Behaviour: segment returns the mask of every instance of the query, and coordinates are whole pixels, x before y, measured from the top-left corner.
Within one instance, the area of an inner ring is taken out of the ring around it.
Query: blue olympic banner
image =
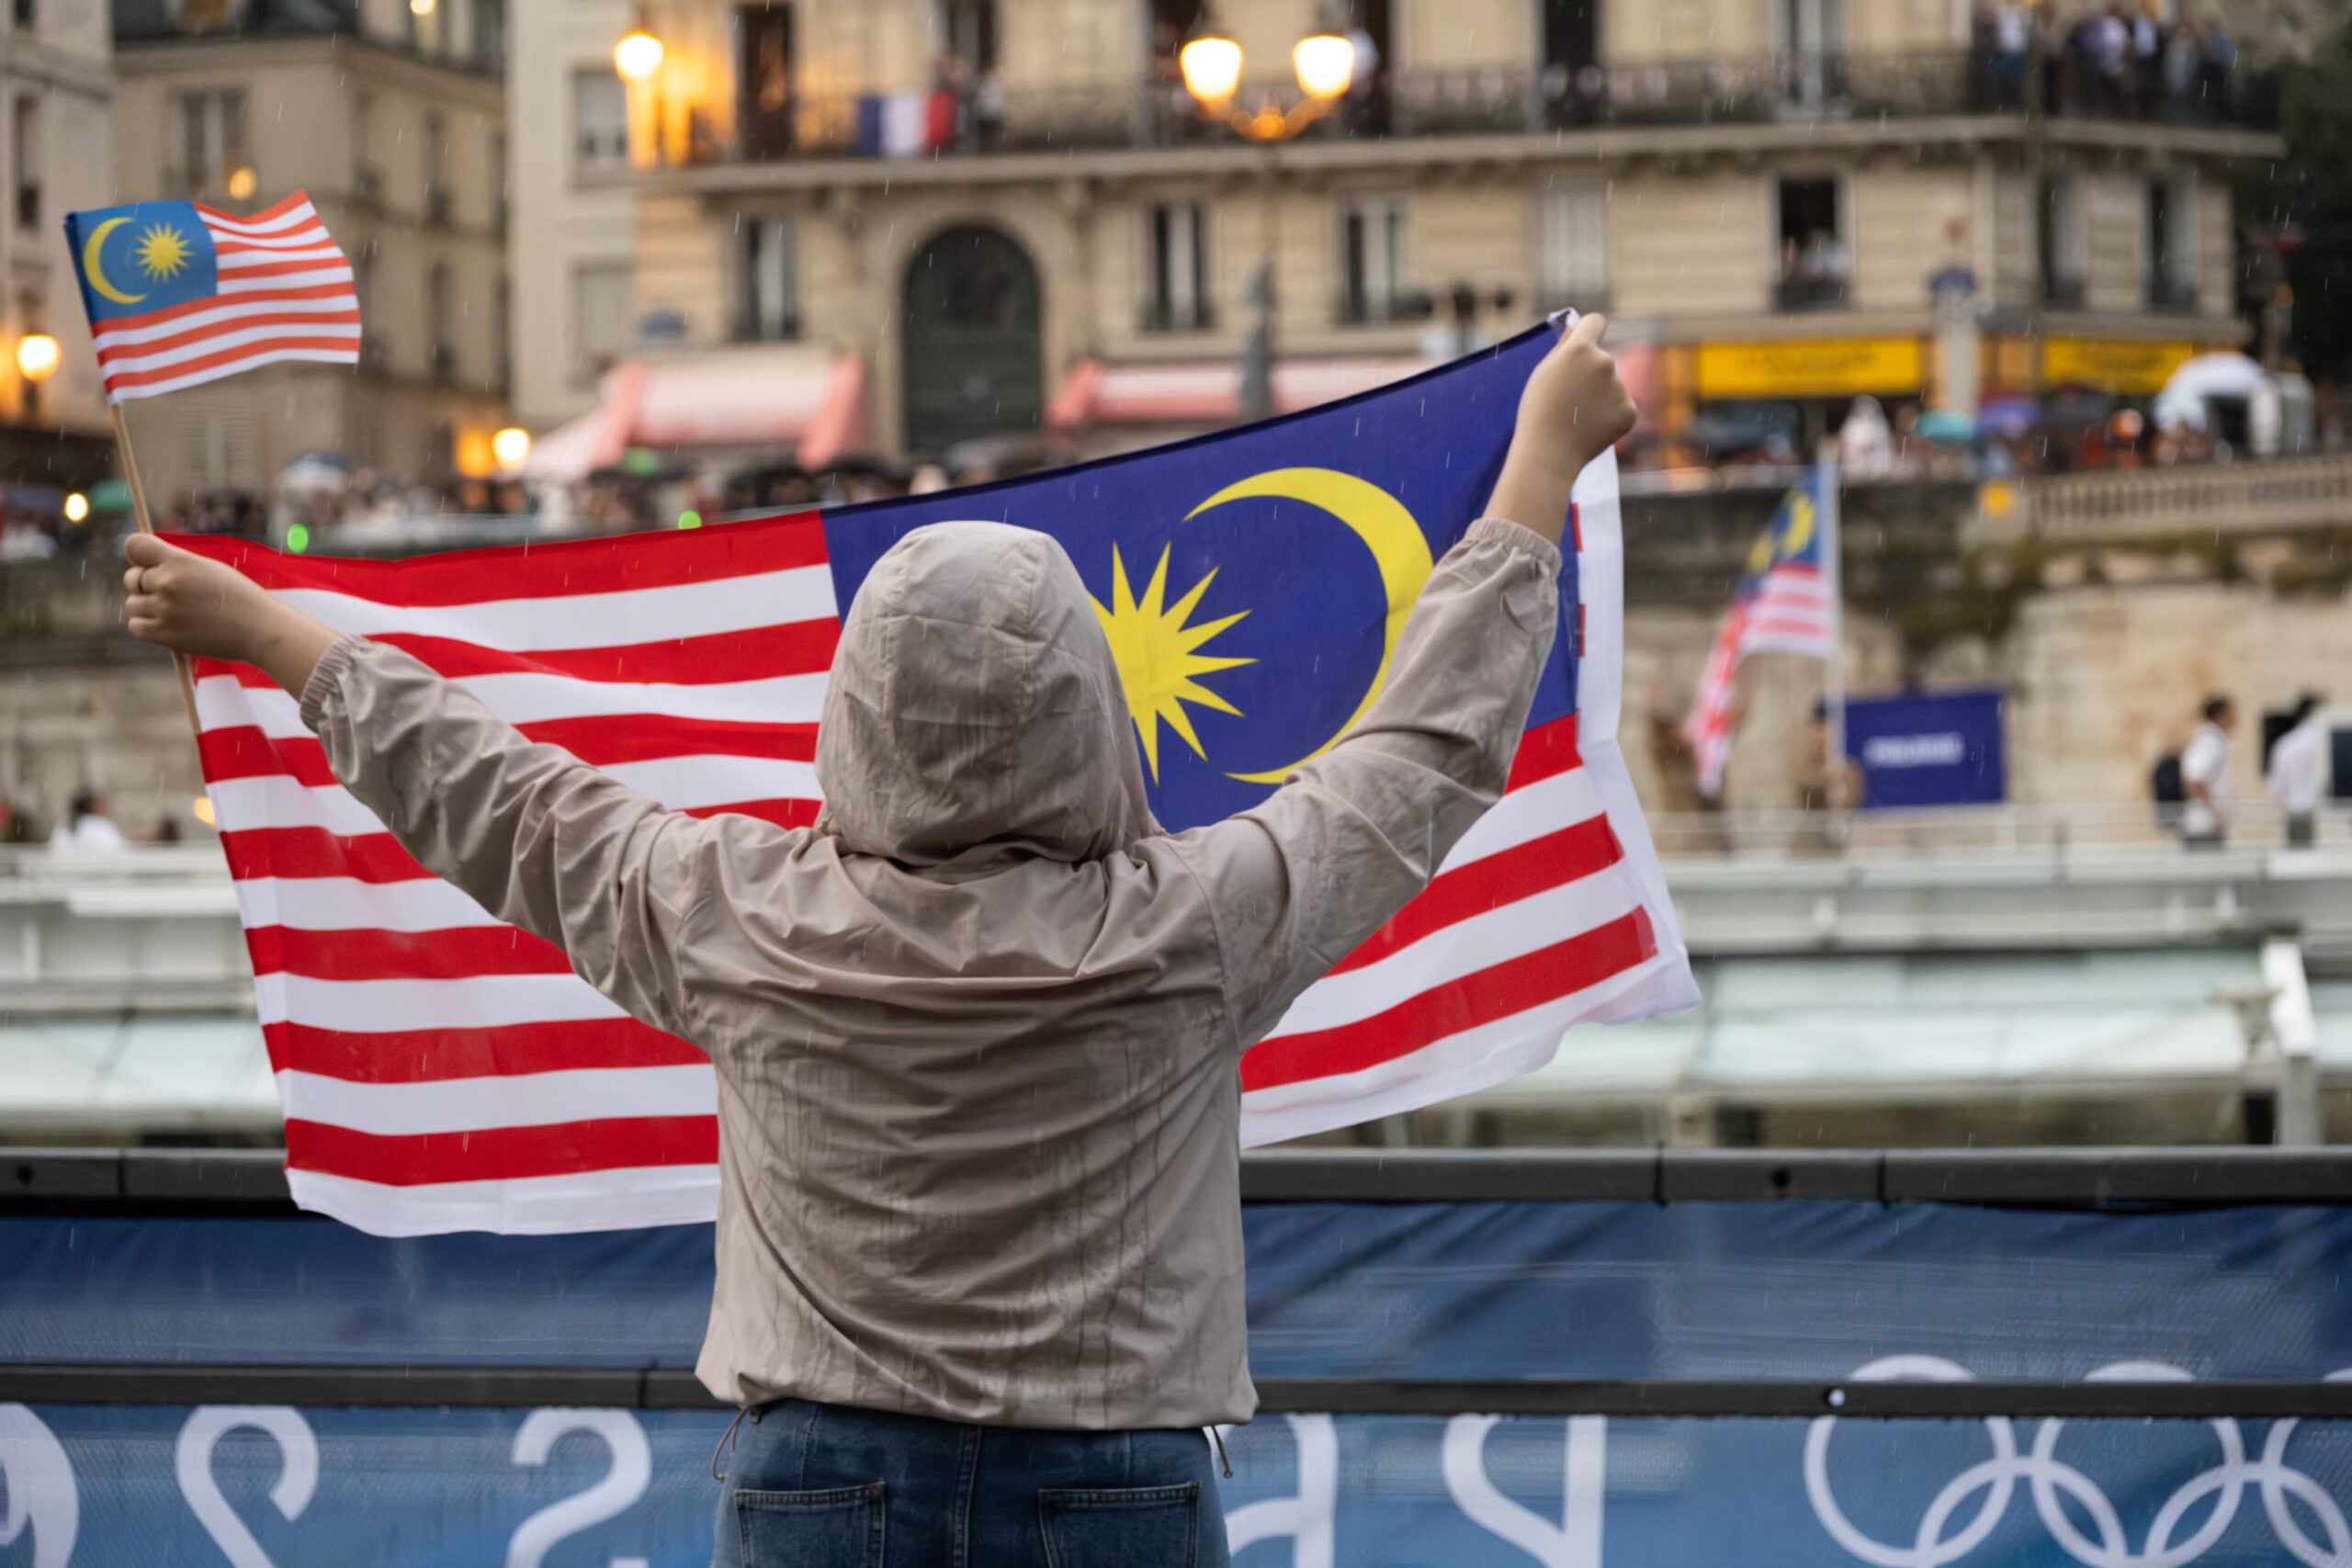
[[[2166,1360],[2200,1378],[2316,1380],[2351,1364],[2352,1208],[2278,1204],[2132,1213],[1795,1201],[1773,1202],[1284,1202],[1244,1206],[1252,1371],[1261,1378],[1721,1380],[1844,1378],[1864,1361],[1931,1353],[1988,1378],[2073,1380],[2109,1361]],[[0,1362],[692,1368],[702,1339],[712,1285],[712,1234],[707,1225],[541,1237],[464,1234],[390,1240],[317,1219],[0,1217]]]
[[[2334,1380],[2352,1376],[2352,1208],[2284,1204],[2112,1212],[1794,1201],[1250,1204],[1247,1209],[1253,1366],[1265,1378],[1783,1380]],[[1496,1418],[1468,1411],[1430,1417],[1267,1415],[1230,1438],[1237,1474],[1223,1491],[1239,1568],[1721,1562],[1927,1568],[2352,1564],[2352,1422],[1791,1418]],[[707,1470],[727,1415],[705,1410],[352,1408],[275,1404],[116,1406],[0,1403],[0,1568],[281,1568],[344,1562],[437,1568],[668,1568],[707,1562],[716,1493]],[[560,1236],[375,1238],[319,1219],[80,1215],[0,1217],[0,1364],[685,1368],[700,1341],[712,1277],[707,1227]]]
[[[2097,1568],[2268,1568],[2352,1562],[2352,1422],[1949,1421],[1442,1417],[1267,1416],[1227,1438],[1236,1477],[1221,1484],[1237,1568],[1595,1568],[1669,1563],[1940,1568],[2079,1563]],[[386,1568],[701,1568],[710,1558],[717,1487],[707,1468],[728,1424],[724,1413],[566,1408],[516,1410],[0,1405],[0,1563],[11,1568],[291,1568],[347,1563]],[[1892,1372],[1950,1377],[1959,1370],[1920,1360]]]
[[[1848,698],[1845,714],[1845,751],[1863,773],[1862,808],[1876,809],[1998,803],[2006,797],[2003,694],[1994,690]]]

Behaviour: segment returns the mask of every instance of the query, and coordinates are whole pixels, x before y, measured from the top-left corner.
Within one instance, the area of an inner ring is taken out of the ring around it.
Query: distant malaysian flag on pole
[[[1736,723],[1736,675],[1742,660],[1752,652],[1784,652],[1819,659],[1836,670],[1838,640],[1838,592],[1837,580],[1837,478],[1834,467],[1826,459],[1786,496],[1754,547],[1712,649],[1685,731],[1696,753],[1699,790],[1709,799],[1719,797]]]
[[[280,361],[356,364],[362,330],[352,267],[305,194],[299,191],[264,211],[242,219],[187,201],[141,202],[69,214],[65,227],[108,403],[160,395]]]

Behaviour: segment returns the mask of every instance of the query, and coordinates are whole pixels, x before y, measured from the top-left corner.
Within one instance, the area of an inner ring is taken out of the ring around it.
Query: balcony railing
[[[1850,288],[1849,280],[1839,276],[1819,277],[1792,276],[1780,281],[1774,286],[1772,304],[1776,310],[1785,311],[1813,311],[1844,309],[1849,302]]]
[[[1981,52],[1945,51],[1769,54],[1719,61],[1624,62],[1584,67],[1512,66],[1385,73],[1306,131],[1310,140],[1532,133],[1587,128],[1792,124],[2021,112],[2030,97],[2061,118],[2128,118],[2186,124],[2275,124],[2274,96],[2247,78],[2181,96],[2079,89],[2063,62],[2021,74],[1999,70]],[[668,157],[681,164],[774,163],[809,158],[889,157],[1163,148],[1235,143],[1227,128],[1203,120],[1170,71],[1143,77],[1003,90],[986,115],[967,97],[937,113],[927,94],[802,94],[786,106],[765,111],[730,138],[718,132],[718,114],[701,114]],[[1235,100],[1244,106],[1293,94],[1287,83],[1245,83]]]

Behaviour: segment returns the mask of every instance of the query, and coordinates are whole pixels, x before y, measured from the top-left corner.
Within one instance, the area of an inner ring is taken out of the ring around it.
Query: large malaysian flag
[[[353,269],[305,194],[299,191],[258,213],[240,218],[187,201],[148,201],[68,214],[65,227],[108,403],[167,393],[273,363],[295,360],[355,365],[359,357],[361,325]]]
[[[742,812],[795,831],[816,818],[815,732],[842,615],[874,561],[908,529],[960,517],[1042,528],[1066,547],[1119,647],[1158,649],[1150,700],[1130,699],[1156,816],[1173,830],[1250,806],[1351,725],[1385,677],[1397,631],[1432,563],[1477,517],[1498,472],[1521,384],[1551,340],[1543,330],[1387,389],[1220,436],[964,491],[616,538],[379,562],[281,555],[240,541],[187,538],[332,626],[395,644],[469,689],[504,718],[684,812]],[[377,1232],[585,1230],[709,1218],[717,1197],[716,1081],[700,1050],[631,1020],[571,972],[562,952],[504,924],[419,866],[334,779],[291,698],[252,669],[198,663],[203,767],[236,885],[286,1120],[290,1185],[300,1202]],[[1696,999],[1684,950],[1615,739],[1622,604],[1614,459],[1603,457],[1580,481],[1562,622],[1504,797],[1457,847],[1430,887],[1303,998],[1241,1064],[1247,1142],[1293,1138],[1480,1089],[1547,1062],[1571,1023],[1635,1018]]]

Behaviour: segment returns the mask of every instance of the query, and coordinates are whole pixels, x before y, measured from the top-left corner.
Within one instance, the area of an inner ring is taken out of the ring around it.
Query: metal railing
[[[2063,62],[2012,80],[1982,51],[1773,52],[1719,60],[1631,61],[1572,67],[1528,63],[1381,73],[1304,132],[1308,140],[1549,132],[1582,129],[1796,123],[2023,112],[2029,96],[2057,118],[2137,118],[2166,124],[2274,124],[2268,92],[2202,90],[2188,96],[2078,89]],[[934,111],[932,92],[809,92],[729,136],[715,115],[697,115],[671,161],[685,164],[756,164],[807,158],[920,156],[1161,148],[1233,142],[1224,124],[1202,119],[1169,62],[1139,77],[1001,88],[983,107],[976,95],[956,95]],[[1234,100],[1243,106],[1295,96],[1287,81],[1245,82]]]

